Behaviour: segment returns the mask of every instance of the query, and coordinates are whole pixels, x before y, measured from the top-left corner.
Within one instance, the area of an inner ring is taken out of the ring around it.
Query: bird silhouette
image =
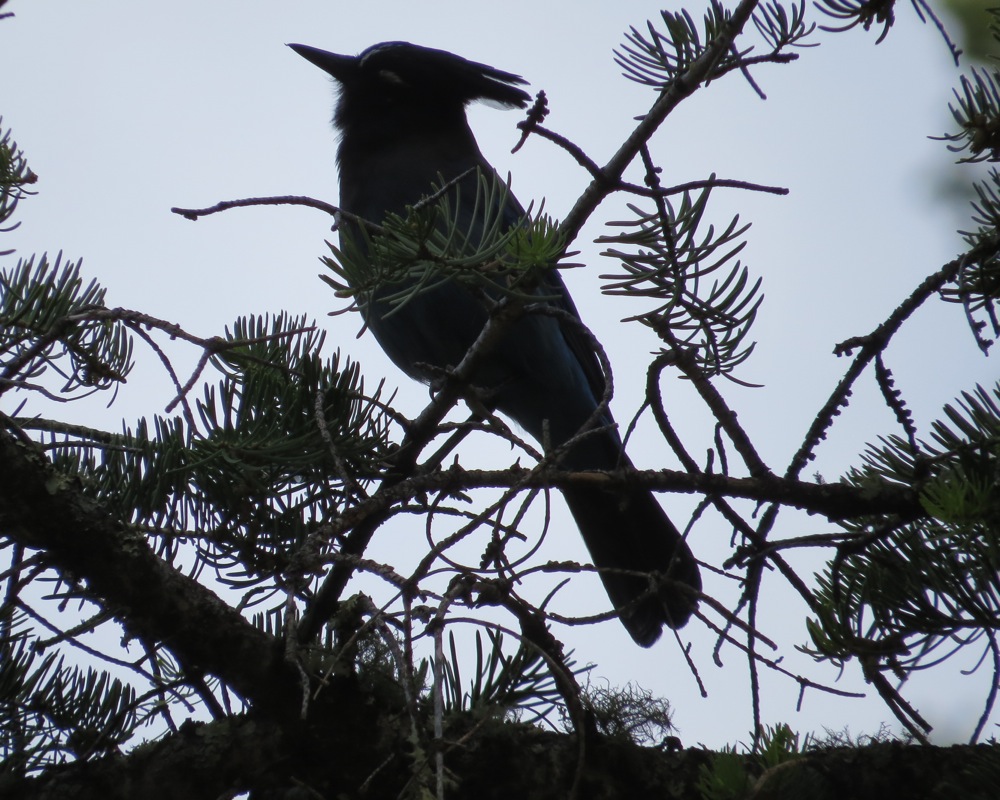
[[[358,55],[342,55],[295,43],[289,47],[336,79],[339,92],[333,123],[341,135],[337,155],[340,179],[341,238],[359,240],[357,220],[379,224],[390,214],[400,215],[443,186],[465,230],[483,226],[481,179],[499,180],[479,148],[466,118],[466,105],[479,99],[503,107],[525,107],[530,99],[519,76],[443,51],[403,42],[386,42],[369,47]],[[558,465],[570,471],[615,470],[631,466],[609,410],[598,415],[596,429],[581,437],[581,429],[594,417],[605,390],[605,378],[595,351],[573,320],[580,317],[557,269],[548,270],[535,290],[539,302],[560,310],[562,315],[526,313],[506,328],[499,342],[478,361],[473,383],[484,390],[490,405],[551,449],[567,444]],[[698,565],[691,550],[649,489],[617,483],[612,489],[568,485],[561,490],[609,595],[627,631],[640,646],[649,647],[659,638],[663,624],[677,629],[686,623],[696,606],[701,583]],[[366,324],[393,362],[411,377],[429,384],[460,362],[489,319],[491,296],[449,278],[393,307],[385,290],[363,294],[360,304]],[[503,207],[491,209],[506,229],[523,223],[524,211],[510,192],[489,193]]]

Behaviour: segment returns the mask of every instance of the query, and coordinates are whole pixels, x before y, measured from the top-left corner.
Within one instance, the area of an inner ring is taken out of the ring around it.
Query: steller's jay
[[[339,55],[296,43],[289,47],[333,77],[340,87],[333,123],[341,135],[337,157],[340,177],[340,209],[376,225],[391,213],[405,217],[408,209],[443,185],[466,218],[472,220],[480,173],[493,180],[496,174],[481,153],[466,119],[465,106],[479,99],[508,107],[525,107],[530,97],[517,85],[526,83],[521,77],[441,51],[398,41],[374,45],[357,56]],[[690,549],[648,488],[566,488],[562,491],[612,601],[631,637],[644,648],[654,644],[664,623],[676,629],[686,623],[696,604],[701,584],[698,565]],[[578,435],[604,394],[605,380],[596,355],[575,326],[554,317],[530,312],[513,322],[493,349],[485,353],[476,372],[475,385],[488,391],[489,404],[511,418],[536,439],[555,447]],[[416,295],[389,314],[377,291],[360,304],[366,323],[393,362],[414,379],[430,383],[446,368],[459,363],[488,320],[488,298],[450,279]],[[597,423],[602,427],[570,445],[559,464],[569,470],[612,470],[630,466],[609,411]],[[558,271],[549,270],[537,291],[539,298],[579,318]],[[521,223],[524,212],[510,193],[503,196],[502,222],[507,228]],[[655,585],[643,574],[657,571],[667,580]],[[353,226],[342,220],[342,241]]]

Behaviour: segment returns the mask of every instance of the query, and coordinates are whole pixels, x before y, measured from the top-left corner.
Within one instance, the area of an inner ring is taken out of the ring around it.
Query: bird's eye
[[[378,77],[387,83],[400,86],[404,86],[405,82],[398,74],[389,70],[380,70],[378,73]]]

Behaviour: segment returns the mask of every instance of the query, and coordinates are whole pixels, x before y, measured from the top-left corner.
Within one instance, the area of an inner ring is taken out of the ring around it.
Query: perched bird
[[[340,208],[355,218],[378,224],[390,213],[402,215],[438,187],[446,186],[460,210],[472,220],[480,173],[492,178],[496,174],[481,153],[466,118],[466,105],[477,99],[508,107],[525,107],[530,99],[521,77],[442,51],[398,41],[374,45],[356,56],[340,55],[299,44],[288,46],[336,79],[340,93],[333,121],[341,136],[337,156],[340,178]],[[562,491],[612,601],[632,638],[643,647],[653,645],[664,623],[675,629],[687,623],[702,584],[695,556],[650,491],[644,488],[603,489],[568,487]],[[577,327],[555,316],[526,314],[511,324],[495,347],[484,355],[473,381],[495,409],[514,420],[534,438],[555,448],[578,434],[597,408],[606,384],[597,356]],[[488,298],[451,279],[417,295],[387,315],[388,303],[376,293],[361,304],[366,323],[393,362],[414,379],[428,383],[441,376],[441,370],[459,363],[488,320]],[[560,467],[570,470],[612,470],[631,466],[609,412],[605,411],[595,432],[576,441],[561,458]],[[540,298],[577,318],[578,314],[557,270],[549,270],[537,292]],[[503,194],[502,222],[507,227],[519,224],[524,212],[511,193]],[[656,571],[667,579],[654,585],[645,574]]]

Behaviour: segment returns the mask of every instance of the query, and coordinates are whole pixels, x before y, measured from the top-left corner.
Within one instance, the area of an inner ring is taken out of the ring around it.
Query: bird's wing
[[[541,295],[553,298],[549,303],[571,315],[578,322],[574,323],[563,319],[559,319],[559,328],[568,347],[579,363],[582,369],[596,401],[602,399],[606,386],[606,377],[600,361],[591,343],[581,330],[582,319],[558,269],[552,269],[546,272],[538,292]],[[508,191],[504,216],[504,225],[508,228],[520,224],[524,218],[525,211],[512,192]],[[497,181],[500,177],[491,169]],[[610,421],[610,411],[607,415]]]

